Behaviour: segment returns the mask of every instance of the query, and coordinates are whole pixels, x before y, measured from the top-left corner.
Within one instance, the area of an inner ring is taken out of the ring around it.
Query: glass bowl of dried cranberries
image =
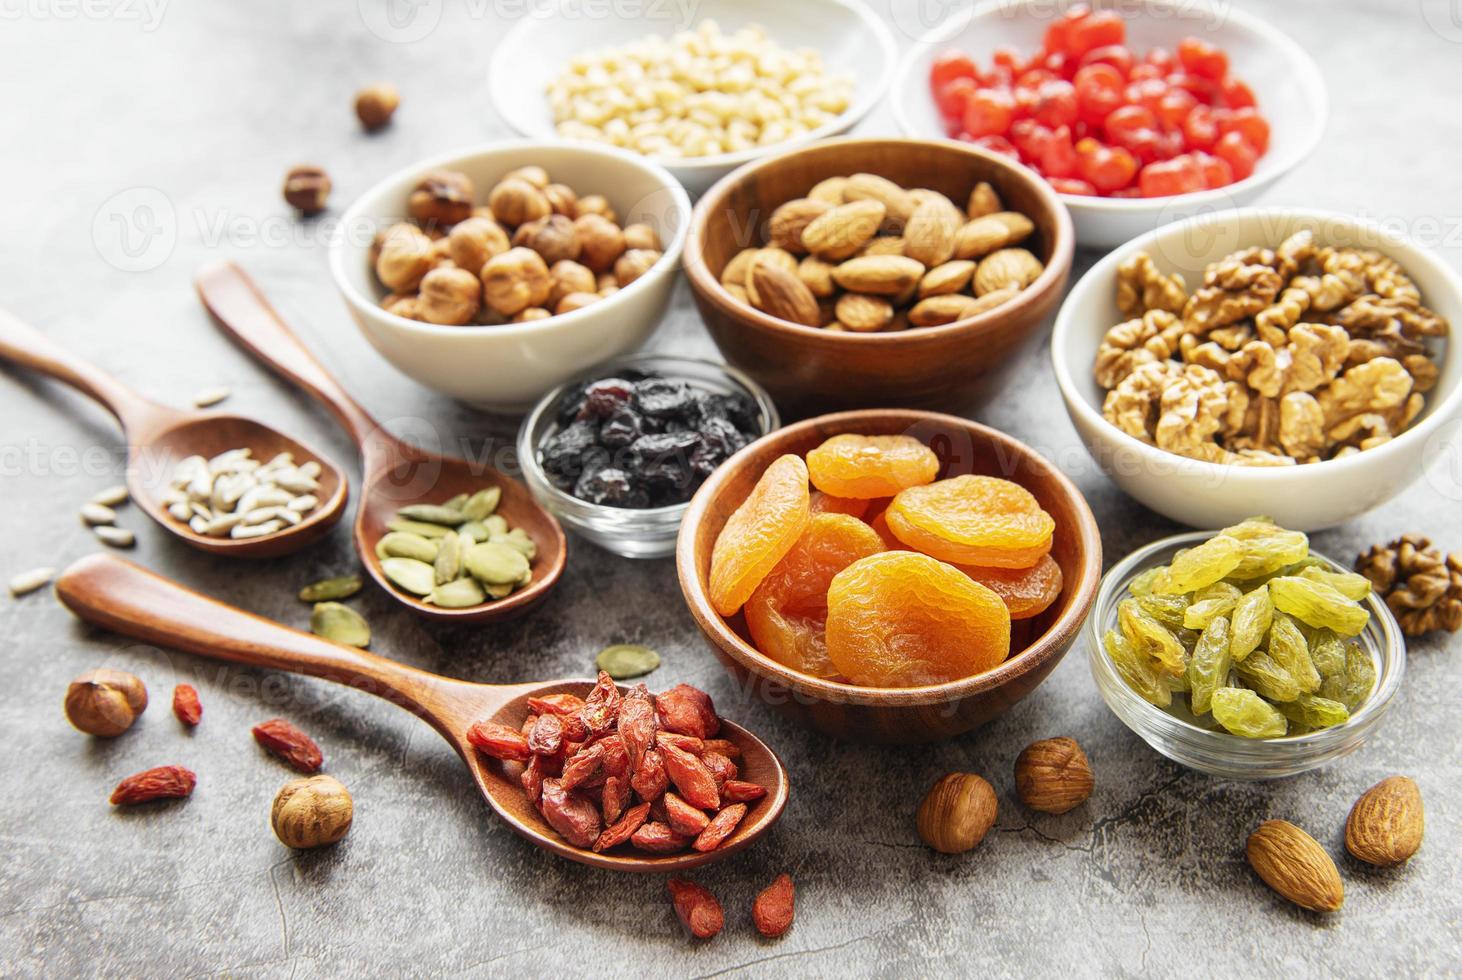
[[[1310,548],[1306,534],[1281,528],[1265,518],[1252,518],[1218,532],[1192,532],[1161,539],[1132,553],[1106,573],[1084,630],[1092,672],[1102,698],[1117,717],[1160,754],[1199,771],[1225,778],[1255,780],[1286,777],[1320,767],[1356,750],[1374,733],[1401,683],[1406,650],[1396,619],[1363,578]]]
[[[765,391],[742,372],[712,360],[645,353],[613,360],[547,394],[521,425],[517,443],[524,479],[539,501],[567,527],[603,548],[626,557],[655,558],[673,554],[682,517],[692,496],[712,471],[740,449],[781,425],[776,407]]]

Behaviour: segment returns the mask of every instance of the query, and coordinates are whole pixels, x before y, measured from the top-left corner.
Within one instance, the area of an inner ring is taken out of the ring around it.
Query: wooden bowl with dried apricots
[[[823,141],[743,166],[706,191],[694,211],[683,260],[699,310],[725,360],[757,379],[790,417],[876,405],[956,410],[974,406],[987,396],[1015,353],[1037,334],[1057,307],[1071,268],[1074,238],[1069,212],[1054,191],[1033,172],[999,155],[955,142],[853,138]],[[751,263],[750,249],[766,253],[761,262]],[[762,266],[760,289],[752,265]]]
[[[1094,517],[1076,486],[1030,447],[991,428],[953,416],[903,409],[875,409],[820,416],[774,431],[733,456],[704,483],[684,517],[676,551],[679,580],[689,608],[716,657],[745,690],[799,721],[831,736],[884,743],[918,743],[955,737],[988,722],[1029,694],[1050,672],[1073,643],[1094,601],[1102,570],[1100,535]]]

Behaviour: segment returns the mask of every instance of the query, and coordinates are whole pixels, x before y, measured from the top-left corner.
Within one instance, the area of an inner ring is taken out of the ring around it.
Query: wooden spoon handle
[[[195,286],[202,301],[219,326],[255,357],[297,385],[331,411],[364,450],[385,432],[307,349],[270,304],[253,280],[238,266],[228,261],[206,267],[195,276]]]
[[[118,557],[98,554],[78,560],[59,577],[55,587],[60,601],[83,620],[145,641],[178,649],[212,659],[309,675],[352,686],[398,704],[430,722],[455,742],[459,740],[466,726],[516,689],[498,689],[442,677],[275,623],[201,595]]]
[[[0,356],[17,364],[47,375],[72,387],[101,404],[121,422],[124,428],[143,419],[147,413],[159,411],[161,407],[143,398],[10,313],[0,309]]]

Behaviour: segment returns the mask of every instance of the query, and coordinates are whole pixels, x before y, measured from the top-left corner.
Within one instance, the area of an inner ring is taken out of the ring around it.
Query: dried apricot
[[[806,460],[811,481],[821,491],[841,497],[864,499],[892,496],[907,488],[928,485],[937,475],[940,463],[936,454],[920,440],[906,435],[869,436],[853,434],[841,434],[832,437],[807,454]]]
[[[884,552],[857,561],[834,577],[828,592],[827,652],[835,667],[853,683],[867,686],[906,687],[950,681],[987,671],[1005,659],[1010,650],[1010,614],[998,595],[952,566],[925,555],[909,552]]]
[[[856,560],[884,551],[883,543],[873,529],[856,518],[840,514],[816,514],[796,544],[754,592],[744,607],[747,626],[760,652],[797,671],[819,677],[830,677],[839,673],[827,658],[825,639],[828,588],[834,576]]]
[[[934,558],[964,565],[1011,568],[1030,568],[1050,551],[1055,522],[1031,493],[1015,483],[994,477],[966,475],[900,491],[885,512],[889,528],[900,541]]]
[[[845,514],[862,520],[870,509],[874,501],[870,499],[860,499],[834,496],[815,489],[810,495],[810,511],[813,516],[823,513]]]
[[[995,592],[1004,601],[1010,612],[1011,618],[1016,620],[1034,617],[1045,611],[1060,596],[1063,580],[1060,566],[1047,554],[1031,568],[1015,569],[969,566],[956,566],[976,581]]]
[[[712,604],[723,616],[733,615],[795,544],[811,519],[807,467],[801,458],[789,454],[779,458],[767,468],[747,498],[728,519],[717,539],[713,550],[709,579],[709,593]]]
[[[869,525],[884,543],[885,550],[912,550],[895,536],[889,528],[885,509],[869,520]]]

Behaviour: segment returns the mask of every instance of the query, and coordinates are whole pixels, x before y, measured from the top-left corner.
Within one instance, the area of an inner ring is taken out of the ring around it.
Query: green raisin
[[[1192,601],[1185,610],[1183,626],[1189,629],[1204,630],[1215,617],[1228,615],[1242,596],[1242,591],[1235,586],[1226,582],[1218,582],[1197,591],[1192,595]]]
[[[1225,529],[1220,533],[1238,541],[1243,545],[1242,559],[1229,574],[1233,578],[1242,580],[1259,578],[1273,573],[1308,556],[1308,539],[1305,533],[1285,530],[1266,518],[1251,518],[1239,524]]]
[[[1215,583],[1230,575],[1243,559],[1245,547],[1239,540],[1220,533],[1197,546],[1175,556],[1165,575],[1154,584],[1154,592],[1165,595],[1181,595]]]
[[[1292,722],[1312,730],[1332,727],[1346,722],[1349,718],[1349,711],[1343,703],[1322,697],[1304,694],[1292,702],[1277,704],[1276,709]]]
[[[1346,667],[1346,653],[1345,644],[1334,631],[1326,629],[1315,630],[1310,642],[1310,652],[1312,661],[1323,679],[1344,675]]]
[[[1226,683],[1231,661],[1228,618],[1219,615],[1211,620],[1201,634],[1189,663],[1187,674],[1190,692],[1190,707],[1195,716],[1209,712],[1212,694]]]
[[[1282,714],[1253,691],[1233,688],[1221,688],[1212,694],[1212,715],[1229,733],[1249,738],[1271,738],[1284,736],[1288,730],[1288,722]]]
[[[1332,629],[1343,636],[1355,636],[1361,632],[1369,620],[1369,612],[1328,584],[1296,576],[1272,578],[1268,584],[1272,600],[1276,609],[1294,616],[1312,626]]]
[[[1146,570],[1137,575],[1128,586],[1129,593],[1133,596],[1142,596],[1151,594],[1155,583],[1165,574],[1166,570],[1164,566],[1157,566]]]
[[[1304,636],[1292,620],[1284,613],[1276,613],[1271,626],[1267,651],[1271,659],[1281,666],[1299,685],[1302,693],[1313,693],[1319,689],[1321,677],[1313,662]]]
[[[1170,631],[1138,605],[1138,600],[1128,599],[1118,604],[1119,626],[1123,634],[1138,652],[1157,661],[1168,674],[1181,675],[1186,667],[1186,652],[1180,642]]]
[[[1188,606],[1188,600],[1185,596],[1152,594],[1137,597],[1136,602],[1155,619],[1170,629],[1178,629],[1184,626],[1185,613]]]
[[[1370,695],[1376,680],[1375,666],[1368,652],[1358,643],[1351,643],[1346,646],[1344,672],[1326,677],[1322,682],[1319,693],[1322,697],[1342,703],[1352,712],[1356,711]]]
[[[1298,577],[1328,585],[1349,599],[1358,602],[1369,596],[1372,590],[1372,583],[1363,575],[1351,572],[1339,572],[1325,569],[1318,566],[1310,566],[1297,571]]]
[[[1236,665],[1238,674],[1246,685],[1272,701],[1281,702],[1293,700],[1302,693],[1300,683],[1266,653],[1255,652]]]
[[[1171,692],[1159,677],[1159,673],[1151,660],[1139,652],[1127,638],[1116,630],[1109,629],[1104,636],[1104,647],[1115,668],[1132,689],[1141,697],[1159,707],[1168,707],[1171,703]]]
[[[1267,585],[1262,585],[1243,596],[1236,605],[1232,617],[1231,655],[1235,661],[1242,661],[1254,651],[1263,641],[1270,628],[1274,610]]]

